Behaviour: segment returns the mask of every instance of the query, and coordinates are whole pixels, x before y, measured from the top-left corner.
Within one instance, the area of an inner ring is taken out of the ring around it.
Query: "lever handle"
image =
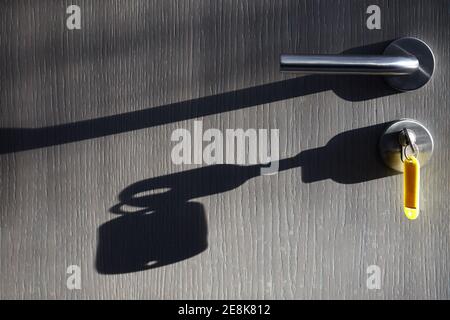
[[[282,55],[280,59],[280,68],[282,72],[301,72],[317,74],[349,74],[372,75],[406,75],[411,74],[418,70],[419,66],[419,62],[416,57],[360,55]]]
[[[414,90],[420,88],[430,80],[434,70],[434,56],[432,51],[428,45],[419,39],[407,37],[408,38],[401,38],[389,44],[382,55],[281,55],[280,60],[280,72],[295,72],[313,74],[346,74],[369,75],[377,75],[386,76],[387,83],[397,90],[404,91]]]

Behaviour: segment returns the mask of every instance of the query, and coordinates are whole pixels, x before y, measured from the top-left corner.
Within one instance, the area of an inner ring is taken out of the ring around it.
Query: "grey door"
[[[308,298],[448,298],[450,266],[448,196],[450,192],[449,41],[450,2],[444,0],[364,1],[357,0],[245,1],[22,1],[0,2],[0,161],[1,165],[0,260],[0,298]],[[419,37],[433,49],[438,64],[432,79],[424,88],[402,94],[387,88],[381,78],[283,75],[278,71],[280,53],[330,53],[353,52],[379,54],[391,40],[405,36]],[[278,129],[280,156],[288,165],[276,175],[257,175],[250,165],[175,164],[172,159],[174,130],[193,130],[197,120],[206,129]],[[402,211],[402,176],[387,170],[377,157],[376,142],[387,121],[410,117],[423,123],[433,134],[436,149],[430,163],[422,169],[421,214],[416,221],[407,220]],[[374,3],[381,8],[381,29],[367,29],[367,8]],[[72,11],[65,12],[71,3],[80,6],[81,29],[69,30],[66,23]],[[374,275],[380,276],[378,289],[367,285]],[[81,283],[73,282],[79,271]]]

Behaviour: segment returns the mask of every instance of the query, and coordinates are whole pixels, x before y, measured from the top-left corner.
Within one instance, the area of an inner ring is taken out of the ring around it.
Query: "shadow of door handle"
[[[312,74],[343,74],[372,75],[385,76],[386,82],[392,87],[400,91],[408,91],[417,89],[423,86],[430,80],[434,70],[434,56],[430,47],[422,41],[416,38],[406,37],[394,41],[387,46],[382,55],[281,55],[280,60],[280,68],[281,72],[288,72]]]

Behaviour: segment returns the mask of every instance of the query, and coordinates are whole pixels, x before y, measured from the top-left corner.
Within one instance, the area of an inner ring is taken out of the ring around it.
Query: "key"
[[[407,219],[414,220],[426,211],[421,200],[421,196],[420,192],[422,187],[421,176],[422,167],[426,165],[432,155],[434,147],[433,137],[426,127],[415,120],[409,119],[403,119],[394,122],[387,128],[381,137],[379,145],[381,156],[386,165],[390,168],[403,173],[403,189],[402,194],[399,198],[403,197],[401,206],[403,210],[399,207],[399,211],[403,211]]]
[[[412,220],[416,219],[419,215],[419,202],[420,180],[420,164],[418,160],[415,156],[411,155],[405,159],[403,163],[404,167],[404,210],[405,214],[408,219]]]

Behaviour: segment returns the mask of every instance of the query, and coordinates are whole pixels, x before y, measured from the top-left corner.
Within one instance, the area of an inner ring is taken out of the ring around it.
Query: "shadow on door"
[[[139,181],[125,188],[119,195],[119,202],[110,211],[121,216],[103,224],[99,229],[98,247],[96,265],[98,272],[104,274],[126,273],[150,269],[181,261],[199,254],[207,248],[207,225],[205,208],[194,199],[228,191],[237,188],[250,179],[260,175],[263,165],[244,166],[223,164],[204,167]],[[393,175],[394,171],[384,166],[379,158],[377,149],[378,141],[388,122],[342,133],[334,137],[323,147],[303,151],[296,155],[279,161],[279,170],[301,170],[302,182],[309,183],[329,179],[341,184],[354,184]],[[270,175],[262,179],[271,179]],[[126,211],[130,207],[134,212]]]
[[[147,128],[209,115],[236,110],[331,90],[343,99],[350,101],[362,101],[398,93],[384,83],[383,77],[356,75],[344,76],[322,75],[309,75],[295,78],[210,96],[121,114],[76,122],[39,128],[0,128],[0,154],[3,154],[46,147],[85,140]],[[347,54],[381,54],[391,41],[386,41],[344,51]]]

